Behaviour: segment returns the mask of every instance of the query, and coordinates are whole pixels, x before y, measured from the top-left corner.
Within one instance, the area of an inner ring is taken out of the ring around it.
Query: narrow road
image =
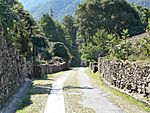
[[[96,88],[91,85],[89,77],[88,77],[84,71],[84,68],[79,68],[78,73],[78,80],[80,87],[88,87],[82,90],[83,95],[82,97],[83,101],[82,99],[82,104],[87,107],[91,108],[97,113],[124,113],[124,112],[110,101],[109,100],[107,97],[107,95],[100,90]]]
[[[76,88],[80,88],[79,89],[81,93],[81,98],[80,102],[85,108],[89,108],[91,109],[96,113],[125,113],[118,107],[114,104],[108,99],[106,94],[104,93],[99,89],[94,87],[90,82],[90,80],[86,73],[84,72],[84,68],[77,68],[75,71],[76,75],[77,76],[75,76],[78,83]],[[63,76],[59,78],[53,83],[53,87],[50,94],[48,99],[46,108],[44,113],[68,113],[66,110],[65,112],[64,95],[65,91],[63,91],[63,83],[66,82],[70,83],[67,78],[68,78],[74,75],[71,72],[70,70],[69,72],[65,72],[67,73]],[[79,110],[78,112],[71,111],[68,112],[70,113],[83,113],[83,112]],[[85,113],[92,113],[90,112],[84,112]],[[77,95],[73,95],[74,98]],[[75,103],[76,100],[74,100],[73,103]],[[70,85],[72,84],[68,84]],[[72,107],[74,107],[73,105]],[[74,109],[76,109],[75,107]],[[69,105],[70,107],[70,104]]]

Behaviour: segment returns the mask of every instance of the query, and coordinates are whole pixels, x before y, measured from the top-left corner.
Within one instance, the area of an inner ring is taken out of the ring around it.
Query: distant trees
[[[67,44],[69,43],[66,39],[66,34],[63,29],[61,24],[60,24],[52,19],[48,14],[43,15],[43,16],[39,22],[37,23],[33,18],[27,11],[23,9],[23,7],[20,3],[15,0],[12,1],[2,0],[0,2],[0,26],[4,31],[4,35],[8,43],[9,44],[14,46],[20,53],[21,54],[28,59],[32,59],[33,57],[34,62],[41,60],[51,60],[53,56],[54,57],[57,56],[62,58],[62,59],[68,63],[69,63],[70,58],[70,54],[68,50],[68,48],[72,48],[71,45],[74,45],[73,42],[71,44]],[[77,38],[72,36],[71,36],[72,39]],[[69,50],[72,51],[72,49]]]
[[[77,43],[77,36],[76,38],[77,31],[77,27],[75,25],[75,19],[71,16],[68,15],[64,17],[63,22],[62,24],[65,35],[66,40],[68,45],[68,48],[70,52],[71,56],[70,65],[73,66],[79,66],[80,62],[80,58],[79,51]]]
[[[76,11],[76,18],[77,34],[77,38],[80,49],[82,54],[82,58],[86,61],[96,61],[97,56],[110,56],[110,54],[119,59],[121,59],[126,60],[132,53],[132,48],[130,51],[130,49],[132,45],[128,42],[124,41],[127,37],[143,33],[148,25],[148,19],[150,16],[150,10],[146,8],[143,8],[139,6],[132,5],[128,3],[124,0],[88,0],[84,3],[79,5]]]
[[[70,57],[69,52],[67,48],[64,44],[60,42],[55,42],[57,43],[54,43],[53,51],[51,52],[55,55],[54,56],[62,57],[61,58],[65,60],[65,62],[67,62],[68,63],[70,59]]]
[[[105,32],[107,31],[103,30],[98,30],[94,36],[92,38],[93,40],[85,44],[84,43],[80,46],[82,49],[81,48],[82,58],[86,63],[86,61],[90,62],[91,61],[96,61],[99,56],[103,57],[107,55],[108,55],[109,45],[110,47],[110,41],[112,37]]]
[[[79,5],[76,11],[76,18],[68,15],[64,17],[62,23],[53,20],[51,16],[45,13],[42,17],[37,23],[33,18],[28,12],[24,10],[22,5],[15,0],[0,0],[0,27],[4,30],[4,34],[8,43],[12,45],[24,56],[29,59],[36,57],[36,58],[40,57],[40,60],[58,60],[65,61],[71,65],[69,66],[79,66],[81,59],[86,62],[96,61],[98,56],[120,59],[125,60],[129,59],[133,56],[142,56],[145,58],[149,57],[150,51],[149,39],[147,38],[133,44],[127,41],[128,37],[150,30],[150,10],[142,7],[128,4],[125,0],[88,0],[83,3]],[[137,46],[140,49],[136,49]]]
[[[40,21],[39,22],[40,25],[42,29],[45,34],[45,35],[48,39],[50,41],[57,41],[58,39],[57,34],[56,27],[55,23],[52,19],[48,14],[44,14]]]
[[[70,46],[67,41],[66,38],[64,30],[62,27],[62,25],[55,21],[47,14],[43,15],[43,16],[39,22],[39,24],[42,29],[42,30],[44,33],[49,43],[50,45],[51,43],[51,47],[50,48],[54,51],[51,51],[51,54],[55,57],[57,56],[63,58],[63,60],[67,61],[68,63],[70,59],[70,55],[69,52],[67,48],[70,48]],[[52,46],[53,45],[55,46]]]

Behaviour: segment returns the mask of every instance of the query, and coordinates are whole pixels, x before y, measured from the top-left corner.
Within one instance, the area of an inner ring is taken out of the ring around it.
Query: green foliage
[[[130,42],[122,41],[120,44],[116,45],[109,51],[111,51],[110,54],[111,52],[110,56],[116,58],[117,59],[124,60],[124,61],[128,59],[129,56],[133,54],[132,44]]]
[[[133,35],[138,34],[144,32],[144,26],[141,21],[139,14],[136,9],[129,4],[124,0],[107,0],[103,1],[93,0],[92,1],[88,1],[83,4],[80,4],[76,12],[78,29],[78,37],[80,37],[84,40],[82,41],[91,40],[91,38],[97,31],[97,29],[104,29],[109,33],[114,33],[119,35],[120,37],[123,30],[124,29],[128,29],[129,31],[129,35]]]
[[[52,19],[48,14],[44,14],[39,23],[40,23],[40,25],[42,28],[45,34],[49,41],[57,41],[57,36],[55,23]]]
[[[36,57],[40,56],[41,57],[40,60],[50,60],[52,57],[52,53],[48,50],[49,46],[48,41],[45,39],[47,38],[41,35],[37,35],[32,37],[31,36],[31,41],[34,48],[34,54]]]
[[[111,46],[111,42],[110,44],[112,37],[105,32],[105,30],[98,30],[96,34],[93,36],[93,40],[90,42],[85,43],[87,44],[82,44],[80,48],[83,48],[81,49],[82,55],[82,59],[85,61],[89,61],[87,62],[92,61],[97,61],[97,59],[99,56],[103,57],[107,55],[108,53],[109,47]]]
[[[131,43],[125,40],[129,37],[138,34],[143,33],[148,25],[148,19],[150,16],[150,10],[146,8],[143,8],[139,6],[132,5],[128,3],[124,0],[88,0],[84,3],[79,5],[76,11],[76,19],[77,33],[78,43],[80,46],[80,50],[82,54],[82,59],[85,61],[96,61],[98,56],[110,56],[118,59],[127,60],[129,56],[130,56],[135,53],[134,52]]]
[[[39,25],[40,25],[43,31],[50,42],[61,42],[65,44],[66,42],[65,36],[63,35],[65,35],[63,30],[60,24],[59,24],[52,19],[48,14],[44,14],[40,21],[39,20]]]
[[[120,40],[120,43],[119,43],[111,48],[110,51],[110,58],[124,60],[129,60],[133,61],[140,60],[146,60],[146,59],[148,60],[150,56],[150,38],[148,37],[144,37],[146,38],[141,39],[136,42],[132,42],[124,40]]]
[[[55,42],[57,43],[54,43],[53,51],[51,52],[55,55],[54,56],[62,57],[61,58],[67,62],[70,60],[70,56],[69,52],[67,48],[64,44],[60,42]]]
[[[7,39],[9,36],[9,30],[12,29],[13,29],[14,25],[18,19],[16,14],[15,13],[11,8],[11,5],[4,0],[1,0],[0,3],[0,24],[4,31],[4,34]]]
[[[65,16],[63,20],[63,28],[65,35],[67,43],[67,46],[71,55],[70,66],[79,66],[80,64],[80,57],[78,48],[77,41],[76,33],[77,29],[75,25],[75,19],[71,16],[67,15],[69,16]]]
[[[124,39],[124,40],[128,38],[129,36],[129,34],[128,29],[127,29],[123,30],[124,31],[120,34],[122,35],[122,39]]]
[[[124,0],[88,0],[83,3],[79,5],[76,11],[76,19],[71,16],[66,16],[61,24],[53,20],[52,16],[55,15],[55,8],[54,13],[49,16],[50,13],[52,13],[52,7],[48,12],[48,14],[44,14],[40,21],[39,20],[38,25],[33,18],[28,12],[29,11],[24,10],[22,5],[15,0],[0,0],[0,26],[4,31],[4,35],[8,43],[12,45],[23,55],[30,58],[33,56],[41,60],[50,60],[56,56],[60,57],[68,63],[70,59],[70,66],[80,65],[80,53],[83,61],[96,61],[99,56],[103,57],[108,56],[118,59],[127,60],[133,56],[147,58],[150,56],[150,44],[149,38],[145,38],[133,44],[127,41],[128,37],[144,32],[145,30],[150,31],[150,10],[139,6],[129,4]],[[79,3],[79,1],[67,1],[67,3]],[[71,6],[67,5],[65,10],[70,11]],[[45,5],[48,1],[44,1]],[[38,3],[41,1],[35,1]],[[52,47],[53,42],[54,46]],[[41,5],[37,6],[40,7]],[[29,3],[29,1],[26,2]]]
[[[0,3],[0,23],[4,31],[4,35],[8,43],[14,46],[21,54],[25,56],[30,50],[30,43],[29,41],[32,34],[33,36],[35,28],[36,24],[34,20],[30,14],[26,11],[24,10],[22,5],[16,1],[14,0],[6,0],[8,1],[1,0]]]
[[[142,55],[148,57],[150,57],[150,37],[144,37],[144,38],[140,40],[134,44],[135,54],[138,55]]]
[[[31,41],[34,46],[41,48],[43,47],[44,48],[48,47],[48,41],[47,43],[46,37],[40,35],[36,35],[36,36],[31,37]]]
[[[148,20],[148,24],[146,28],[146,31],[149,32],[150,32],[150,17]]]

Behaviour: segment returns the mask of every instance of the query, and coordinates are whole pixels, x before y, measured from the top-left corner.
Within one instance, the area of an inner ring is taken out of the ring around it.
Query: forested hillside
[[[80,2],[80,1],[84,1],[82,0],[20,0],[18,1],[22,2],[25,8],[25,9],[29,10],[29,11],[36,19],[40,19],[41,18],[43,14],[48,13],[50,16],[52,12],[53,14],[51,15],[55,16],[53,17],[59,20],[63,20],[62,19],[64,16],[70,14],[68,15],[73,15],[75,10],[77,6]]]
[[[78,28],[77,33],[77,37],[79,41],[79,47],[81,51],[81,59],[87,62],[90,61],[96,61],[99,56],[113,59],[130,60],[142,59],[146,59],[149,57],[150,53],[150,39],[145,37],[145,39],[141,40],[135,44],[133,44],[125,39],[134,35],[140,34],[144,32],[149,31],[150,25],[150,10],[148,9],[137,6],[134,6],[130,4],[123,0],[109,0],[101,1],[97,0],[97,1],[92,0],[79,5],[76,11],[77,20],[76,20]]]
[[[67,62],[69,65],[69,59],[70,61],[73,59],[77,62],[79,62],[75,64],[78,65],[80,61],[79,57],[78,50],[76,43],[76,33],[76,29],[74,26],[74,19],[70,16],[64,20],[63,24],[60,24],[56,22],[52,19],[50,15],[46,14],[37,22],[35,21],[28,11],[24,10],[22,5],[18,2],[17,1],[1,0],[0,3],[0,26],[1,28],[4,32],[4,36],[6,39],[8,44],[13,46],[20,54],[27,58],[27,60],[35,60],[35,62],[40,63],[60,62]],[[73,28],[74,29],[69,29],[69,27]],[[71,66],[72,62],[70,62]]]
[[[40,19],[41,18],[43,14],[48,13],[50,15],[52,14],[53,15],[55,19],[62,20],[64,16],[68,15],[66,14],[73,15],[74,15],[74,13],[76,9],[78,4],[86,0],[19,0],[24,6],[36,19]],[[126,0],[130,3],[134,3],[138,5],[146,7],[150,7],[150,1],[148,0]]]
[[[71,66],[79,66],[81,60],[85,62],[96,61],[99,56],[104,57],[126,60],[145,59],[149,58],[150,54],[150,40],[146,37],[138,42],[134,44],[126,40],[126,38],[146,32],[150,31],[150,10],[139,6],[132,5],[123,0],[107,0],[103,1],[97,0],[88,0],[81,4],[79,4],[75,12],[75,18],[69,15],[65,16],[61,23],[58,23],[53,17],[50,10],[46,10],[49,14],[44,14],[39,20],[38,22],[33,19],[32,15],[30,15],[28,11],[26,11],[20,3],[16,1],[1,0],[0,9],[0,25],[4,32],[4,36],[9,44],[14,46],[19,52],[21,54],[29,60],[34,59],[38,63],[47,63],[59,61],[61,62],[65,61]],[[79,2],[78,0],[70,1],[68,0],[67,3],[75,3]],[[26,3],[31,4],[27,0]],[[38,1],[34,1],[36,5]]]

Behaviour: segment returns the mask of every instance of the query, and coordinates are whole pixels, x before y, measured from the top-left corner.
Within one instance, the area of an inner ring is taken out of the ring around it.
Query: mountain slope
[[[145,7],[150,8],[150,0],[126,0],[130,3],[134,3],[141,6]]]
[[[28,10],[36,19],[40,19],[43,14],[47,13],[51,15],[52,9],[53,11],[53,16],[56,20],[57,19],[61,21],[62,20],[64,16],[68,14],[73,15],[75,10],[77,6],[80,2],[85,1],[83,0],[19,0],[24,6],[24,8]],[[150,8],[150,0],[126,0],[130,3],[135,3],[135,4]]]
[[[68,14],[73,15],[74,12],[77,6],[82,0],[18,0],[24,5],[25,9],[29,10],[30,13],[37,19],[41,18],[41,16],[45,13],[47,13],[51,15],[52,10],[53,12],[54,19],[55,18],[59,20],[62,20],[63,17]]]

